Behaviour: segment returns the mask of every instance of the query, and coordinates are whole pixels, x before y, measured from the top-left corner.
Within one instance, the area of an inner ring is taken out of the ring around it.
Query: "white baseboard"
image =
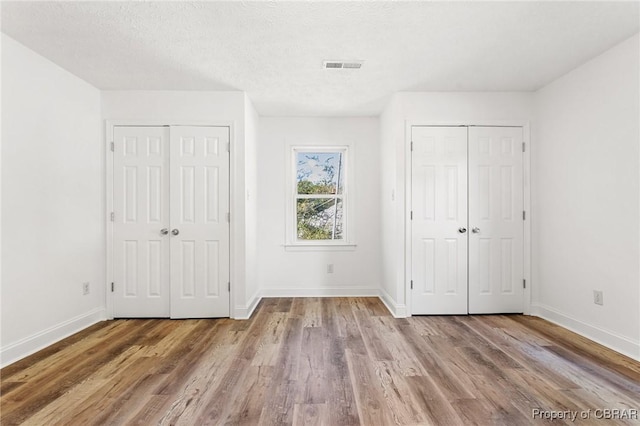
[[[8,345],[0,349],[0,369],[57,342],[94,324],[106,319],[106,311],[104,307],[100,307],[83,314],[70,319]]]
[[[405,304],[397,304],[391,297],[386,290],[381,288],[379,291],[380,295],[379,296],[380,299],[389,311],[394,318],[403,318],[408,317],[408,312],[407,308]]]
[[[250,301],[246,306],[236,306],[234,309],[234,314],[233,318],[239,320],[246,320],[250,318],[256,308],[262,297],[259,291],[254,294],[254,295]]]
[[[640,362],[640,342],[628,338],[606,329],[594,326],[572,317],[547,306],[538,304],[531,304],[531,315],[537,316],[570,330],[613,350],[636,360]]]
[[[379,288],[351,287],[323,287],[321,288],[303,288],[281,289],[269,288],[261,290],[261,296],[266,298],[273,297],[375,297],[379,296]]]

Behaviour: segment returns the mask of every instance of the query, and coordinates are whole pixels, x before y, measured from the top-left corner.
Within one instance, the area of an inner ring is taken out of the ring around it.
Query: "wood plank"
[[[320,298],[299,298],[293,300],[304,300],[303,315],[302,314],[303,323],[303,327],[318,327],[322,326],[322,304]]]
[[[117,386],[114,380],[120,380],[124,369],[129,369],[135,360],[142,358],[139,356],[141,347],[136,345],[131,347],[100,368],[86,380],[70,388],[64,395],[48,404],[34,416],[30,417],[26,423],[39,424],[53,424],[62,423],[69,413],[80,413],[87,407],[92,407],[96,397],[99,399],[105,398],[106,393],[111,392],[110,387]],[[101,388],[106,390],[99,394],[94,393],[96,388]],[[135,375],[128,378],[135,379]]]
[[[203,424],[219,422],[227,416],[235,394],[239,391],[236,386],[245,375],[253,354],[258,343],[254,337],[262,334],[265,325],[264,321],[252,321],[250,326],[240,340],[240,344],[224,345],[210,343],[208,347],[215,347],[214,351],[209,351],[194,373],[190,376],[190,380],[183,385],[173,400],[168,400],[171,404],[166,413],[158,420],[158,424],[171,424],[180,423]],[[272,313],[265,311],[259,317],[272,315]],[[222,337],[221,341],[225,341],[226,337]]]
[[[346,345],[344,337],[333,337],[329,335],[324,338],[325,351],[324,356],[329,364],[325,364],[327,369],[328,388],[329,425],[361,425],[354,394],[354,385],[350,378],[350,372],[346,358]]]
[[[141,425],[141,426],[153,424],[157,424],[157,420],[163,416],[166,405],[167,407],[170,396],[165,395],[151,395],[147,400],[143,406],[136,411],[135,409],[130,412],[125,424],[132,425]]]
[[[327,381],[324,357],[322,344],[324,332],[320,327],[304,327],[303,330],[297,376],[297,382],[300,386],[300,393],[295,401],[305,404],[310,405],[325,404],[327,397]],[[303,321],[303,325],[307,322]]]
[[[266,399],[269,393],[273,381],[274,367],[269,366],[250,367],[245,381],[242,383],[239,394],[247,396],[243,398],[238,398],[233,402],[233,406],[228,415],[226,423],[234,423],[239,424],[254,425],[259,423],[265,404]]]
[[[509,352],[509,356],[528,369],[546,378],[558,389],[568,389],[580,387],[575,383],[576,376],[563,365],[547,350],[547,346],[539,346],[540,340],[535,336],[522,335],[522,330],[517,330],[508,326],[512,324],[519,325],[508,319],[500,328],[490,327],[494,320],[504,318],[500,316],[496,317],[477,317],[472,321],[467,323],[468,327],[491,341],[496,345]],[[544,345],[550,345],[549,341],[543,340]]]
[[[278,312],[284,312],[289,313],[291,310],[293,302],[293,298],[279,298],[278,301],[277,305],[275,309]]]
[[[354,320],[351,306],[348,298],[322,298],[321,301],[323,327],[335,337],[344,337],[348,334],[346,330],[347,323]]]
[[[266,399],[264,409],[261,416],[260,422],[268,424],[291,424],[293,421],[293,411],[296,400],[296,396],[300,390],[296,381],[298,372],[298,362],[301,351],[302,333],[302,320],[299,318],[290,318],[287,321],[281,352],[275,367],[274,378],[275,385]]]
[[[451,404],[436,387],[434,387],[432,381],[428,378],[420,376],[409,376],[407,381],[423,414],[428,418],[426,424],[441,425],[463,425],[462,420]],[[429,389],[434,390],[433,392],[429,392]]]
[[[520,323],[526,326],[528,330],[533,330],[537,333],[580,356],[590,359],[597,363],[606,365],[609,369],[627,377],[636,382],[640,382],[640,363],[627,356],[615,352],[601,345],[575,333],[540,318],[528,316],[513,316],[512,320]]]
[[[542,402],[538,399],[536,395],[524,392],[520,388],[516,387],[511,383],[504,379],[497,380],[480,375],[473,375],[469,377],[473,384],[473,386],[479,396],[477,399],[483,399],[489,403],[491,407],[491,411],[500,418],[526,419],[530,423],[532,408],[543,408]]]
[[[474,398],[474,396],[464,385],[459,378],[454,375],[443,360],[447,358],[447,354],[439,354],[434,351],[432,347],[428,344],[428,340],[417,334],[412,327],[400,327],[412,351],[412,355],[421,363],[422,367],[437,386],[444,394],[447,400]]]
[[[102,321],[49,346],[37,352],[2,369],[2,380],[20,381],[12,376],[19,373],[24,377],[28,376],[28,372],[31,368],[35,368],[39,372],[42,367],[38,365],[42,360],[47,364],[51,363],[54,358],[60,359],[65,356],[58,354],[64,350],[71,352],[77,350],[74,346],[77,342],[82,342],[98,334],[101,329],[111,330],[120,327],[121,323]]]
[[[388,316],[380,316],[375,318],[372,322],[373,327],[379,335],[380,339],[384,341],[391,357],[391,361],[386,361],[385,365],[392,364],[394,369],[398,371],[404,376],[425,375],[428,374],[417,359],[412,354],[411,349],[396,325],[396,320]]]
[[[326,404],[296,404],[294,407],[294,413],[293,426],[319,426],[328,424],[328,410]]]
[[[151,358],[135,358],[120,374],[105,381],[102,385],[105,392],[98,394],[94,393],[82,402],[81,406],[75,408],[64,417],[71,418],[78,424],[94,424],[98,425],[108,423],[110,416],[116,413],[121,409],[123,405],[128,405],[131,396],[141,384],[143,384],[150,378],[149,371],[153,371],[155,361]]]
[[[220,421],[226,417],[231,405],[231,401],[235,401],[234,396],[239,390],[235,386],[241,382],[258,346],[260,336],[270,339],[271,333],[265,333],[265,327],[267,323],[264,319],[274,315],[279,316],[274,310],[267,309],[259,312],[242,334],[237,344],[228,345],[211,344],[215,349],[201,364],[191,376],[195,379],[187,383],[174,398],[167,411],[158,421],[160,424],[191,423],[205,423]],[[220,341],[229,343],[228,338],[224,337]],[[276,304],[264,304],[265,307],[278,305]],[[231,333],[237,333],[237,330],[230,330]],[[266,371],[261,368],[257,371]]]
[[[380,338],[380,336],[373,324],[375,320],[363,309],[357,309],[354,313],[359,329],[367,349],[368,353],[372,360],[380,361],[387,360],[392,360],[393,358],[388,348],[385,340]]]
[[[19,424],[54,400],[62,396],[72,387],[85,380],[99,368],[124,351],[147,333],[160,325],[151,321],[142,324],[141,326],[119,336],[115,336],[111,339],[99,342],[88,351],[76,353],[67,360],[60,360],[55,364],[47,364],[40,374],[30,374],[31,379],[25,384],[7,395],[0,398],[0,409],[2,413],[2,422],[6,424]]]
[[[421,410],[417,409],[419,403],[418,399],[404,379],[405,375],[401,368],[398,368],[398,364],[394,362],[382,361],[378,362],[374,362],[375,374],[380,385],[383,398],[387,405],[389,416],[393,421],[392,423],[397,425],[416,424],[425,424],[427,421],[427,416]],[[360,387],[356,385],[356,390]]]
[[[377,298],[263,298],[250,320],[117,320],[100,323],[0,371],[0,421],[1,425],[84,424],[109,425],[188,424],[268,424],[383,425],[532,424],[532,409],[579,410],[605,408],[640,409],[640,364],[540,319],[510,315],[417,317],[397,319],[391,317]],[[637,420],[622,420],[614,424],[637,424]],[[592,419],[579,424],[599,424],[603,422]]]
[[[368,357],[359,355],[352,354],[347,349],[346,356],[351,383],[357,383],[358,385],[354,387],[354,394],[359,417],[363,424],[371,425],[378,424],[386,425],[392,423],[391,417],[386,405],[381,391],[381,387],[376,378],[375,372],[371,368],[371,361]]]
[[[497,409],[487,400],[481,398],[479,399],[465,399],[453,401],[452,405],[458,415],[462,420],[464,425],[475,425],[479,426],[492,425],[499,425],[510,426],[527,425],[531,425],[531,419],[517,413],[511,413],[503,410]]]
[[[632,378],[635,374],[624,374],[621,378],[620,374],[616,374],[617,368],[608,369],[603,367],[597,363],[594,358],[581,356],[583,354],[570,351],[560,346],[550,345],[545,348],[559,357],[570,362],[575,366],[585,373],[588,372],[589,376],[596,377],[617,391],[630,397],[640,395],[640,382],[636,381]]]
[[[59,345],[61,342],[55,345],[57,349],[47,356],[43,358],[38,352],[18,362],[21,364],[26,360],[31,361],[22,365],[23,369],[19,371],[13,371],[14,364],[6,368],[11,373],[5,377],[3,368],[3,380],[24,381],[31,381],[32,376],[37,375],[41,377],[43,370],[48,370],[48,366],[60,363],[69,364],[73,364],[79,355],[89,353],[95,350],[94,346],[96,342],[121,338],[129,335],[130,328],[125,324],[115,322],[108,327],[100,328],[99,331],[107,331],[101,334],[103,338],[98,338],[91,334],[80,340],[72,339],[70,344],[66,345]],[[49,352],[49,348],[45,348],[45,351]]]

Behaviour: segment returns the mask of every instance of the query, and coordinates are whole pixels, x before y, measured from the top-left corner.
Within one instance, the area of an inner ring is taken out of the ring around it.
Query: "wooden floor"
[[[534,409],[589,413],[589,420],[558,421],[553,424],[638,424],[638,420],[628,419],[615,422],[596,418],[597,410],[620,409],[628,416],[640,408],[640,364],[540,319],[520,316],[467,316],[392,318],[377,298],[307,298],[303,299],[264,299],[250,320],[119,320],[100,323],[1,371],[1,424],[71,425],[172,424],[199,425],[205,424],[388,425],[545,424],[549,421],[533,417]]]

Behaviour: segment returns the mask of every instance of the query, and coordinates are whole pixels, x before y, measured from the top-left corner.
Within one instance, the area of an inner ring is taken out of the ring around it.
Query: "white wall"
[[[246,315],[246,307],[252,303],[247,298],[253,295],[246,292],[247,280],[247,268],[252,266],[247,263],[247,223],[248,219],[246,193],[248,183],[247,178],[245,119],[246,98],[244,92],[168,91],[103,91],[102,96],[102,118],[113,121],[126,120],[131,123],[146,122],[173,124],[194,124],[203,123],[231,125],[231,217],[231,247],[232,257],[231,282],[232,287],[231,316],[241,318]]]
[[[406,160],[406,150],[405,123],[436,123],[440,124],[461,123],[467,124],[512,122],[527,123],[533,117],[533,93],[483,93],[403,92],[395,95],[381,116],[381,150],[383,161],[381,190],[382,210],[384,218],[381,233],[384,239],[383,251],[384,279],[383,285],[385,302],[397,316],[404,316],[407,312],[405,265],[405,243],[406,209],[405,182],[407,169]]]
[[[258,160],[259,116],[248,96],[245,93],[245,137],[246,143],[245,166],[245,177],[246,187],[244,196],[246,201],[245,209],[246,213],[246,283],[244,300],[246,304],[236,307],[237,317],[248,318],[259,302],[258,251],[258,241],[257,228],[259,217],[257,198],[258,188],[257,189],[258,178],[257,174]]]
[[[379,166],[379,127],[377,118],[271,118],[261,117],[258,151],[258,210],[260,215],[258,225],[259,274],[262,294],[266,296],[290,295],[377,295],[380,287],[380,261]],[[345,145],[352,143],[354,148],[349,155],[353,156],[355,179],[351,179],[350,195],[354,197],[353,210],[353,222],[357,247],[352,251],[285,251],[285,198],[287,187],[287,144]],[[334,274],[327,273],[327,264],[334,264]]]
[[[8,37],[2,35],[2,274],[1,305],[2,314],[1,363],[5,365],[104,318],[104,229],[102,175],[104,171],[100,132],[100,94],[98,90]],[[90,295],[82,296],[82,282],[90,282]]]
[[[536,142],[533,153],[534,185],[533,203],[534,269],[534,300],[538,314],[634,357],[640,360],[640,209],[640,149],[639,37],[638,34],[550,84],[536,94]],[[593,290],[603,290],[604,306],[598,306],[593,303]]]
[[[382,299],[394,315],[402,317],[407,315],[403,285],[404,279],[404,207],[402,195],[398,190],[404,168],[404,135],[405,123],[403,115],[401,102],[398,95],[394,95],[389,102],[380,117],[380,134],[381,180],[380,191],[381,232],[382,242],[381,250],[382,262],[382,272],[381,295]]]

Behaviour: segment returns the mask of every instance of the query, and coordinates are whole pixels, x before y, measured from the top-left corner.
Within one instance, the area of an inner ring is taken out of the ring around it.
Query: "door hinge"
[[[115,150],[115,145],[113,141],[111,142],[110,143],[110,148],[111,152],[114,152]]]
[[[227,143],[226,148],[227,148],[227,152],[230,152],[230,143]]]
[[[114,282],[112,282],[111,285],[111,292],[114,292]]]
[[[527,289],[526,288],[526,279],[523,279],[523,288]]]
[[[230,222],[230,212],[227,212],[226,216],[227,222],[231,223]]]
[[[525,144],[523,141],[522,146],[522,152],[525,152]]]
[[[526,211],[523,211],[522,218],[523,216],[523,220],[526,220]]]
[[[413,151],[414,149],[414,145],[413,141],[411,141],[410,146],[410,151]]]
[[[115,220],[115,212],[111,212],[110,215],[110,221],[114,222]]]
[[[228,282],[228,292],[230,292],[230,282]]]
[[[413,280],[411,280],[410,283],[411,289],[413,289]]]
[[[410,220],[413,220],[413,211],[411,211],[410,214]]]

